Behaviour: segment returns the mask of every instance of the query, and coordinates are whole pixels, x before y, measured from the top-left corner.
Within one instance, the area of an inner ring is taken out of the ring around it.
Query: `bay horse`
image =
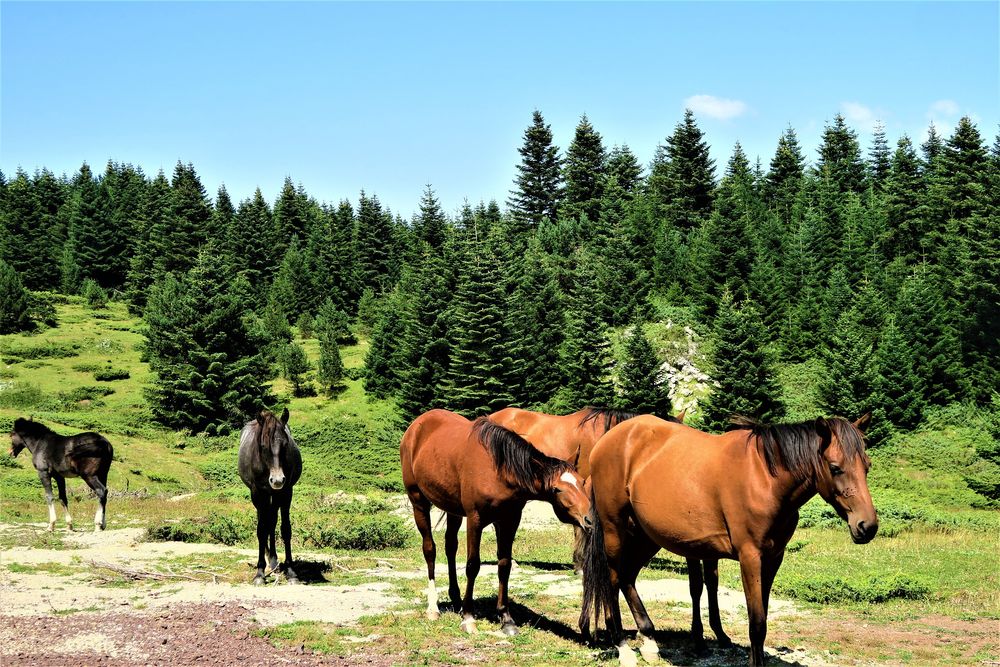
[[[426,615],[431,621],[440,617],[435,582],[436,549],[432,533],[431,506],[443,509],[447,517],[445,541],[449,578],[449,596],[456,609],[461,609],[461,628],[470,634],[476,631],[473,603],[474,584],[480,568],[480,545],[483,528],[493,523],[496,532],[498,573],[497,611],[504,634],[515,635],[517,630],[509,608],[508,582],[512,561],[512,545],[527,500],[543,500],[550,503],[560,521],[589,528],[590,500],[583,490],[583,481],[571,463],[546,455],[513,432],[483,417],[471,421],[456,413],[437,409],[422,414],[411,423],[402,437],[400,449],[403,482],[413,509],[414,520],[421,535],[428,576]],[[464,516],[467,520],[466,592],[460,597],[455,559],[458,545],[458,532]]]
[[[99,503],[94,520],[95,531],[105,530],[106,524],[107,479],[113,456],[113,447],[105,437],[97,433],[87,432],[69,436],[60,436],[43,424],[30,419],[16,418],[10,435],[12,444],[9,456],[16,457],[25,447],[31,452],[32,462],[43,485],[49,513],[48,531],[54,531],[56,519],[51,483],[55,479],[68,530],[72,531],[72,518],[68,509],[65,479],[69,477],[81,477],[94,492]]]
[[[750,666],[763,666],[769,592],[798,521],[798,508],[818,493],[847,522],[854,543],[868,543],[878,531],[878,517],[866,483],[870,460],[866,453],[863,431],[871,417],[867,415],[853,423],[841,418],[823,418],[795,424],[763,425],[739,417],[736,429],[716,436],[650,416],[641,416],[613,428],[598,442],[590,456],[593,529],[586,546],[583,607],[579,623],[582,632],[588,637],[591,609],[604,616],[623,665],[634,665],[637,658],[624,640],[617,593],[623,593],[638,627],[642,656],[653,661],[659,650],[651,635],[655,629],[635,588],[637,574],[661,548],[693,559],[733,559],[739,561],[749,619]]]
[[[258,562],[253,584],[262,586],[267,574],[279,569],[275,540],[275,534],[279,508],[281,513],[281,535],[285,550],[285,560],[280,569],[289,583],[298,583],[298,578],[292,567],[290,511],[293,487],[300,477],[302,470],[301,454],[288,426],[289,413],[286,407],[279,418],[269,411],[261,410],[257,417],[246,424],[241,431],[238,464],[240,477],[250,490],[251,498],[257,512]],[[265,563],[265,551],[268,557],[269,563]],[[265,573],[265,564],[271,568]]]

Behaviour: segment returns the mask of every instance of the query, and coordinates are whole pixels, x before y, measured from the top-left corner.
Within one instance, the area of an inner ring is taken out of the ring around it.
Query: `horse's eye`
[[[563,490],[557,487],[553,489],[556,494],[563,493]]]
[[[836,476],[843,474],[845,472],[840,467],[834,464],[831,464],[830,467],[831,475]]]

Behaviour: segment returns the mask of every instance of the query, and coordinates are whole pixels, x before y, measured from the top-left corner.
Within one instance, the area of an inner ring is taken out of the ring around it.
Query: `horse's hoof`
[[[732,641],[727,635],[723,634],[721,636],[717,636],[717,642],[721,648],[730,648],[734,645]]]
[[[69,532],[73,532],[73,527],[72,523],[67,523],[67,531]]]
[[[288,585],[299,585],[302,583],[294,573],[290,575],[286,574],[285,578]]]
[[[477,630],[475,620],[470,618],[467,618],[462,621],[460,625],[461,629],[468,634],[476,634]]]
[[[49,525],[48,523],[47,531],[50,532],[54,532],[55,525],[54,523],[50,523]]]
[[[426,612],[426,617],[428,621],[437,621],[440,617],[440,611],[436,610],[432,610],[428,609]]]
[[[638,662],[635,653],[627,644],[624,643],[618,646],[619,660],[621,667],[638,667]]]
[[[501,629],[503,634],[507,636],[515,636],[518,634],[518,630],[517,626],[513,623],[504,623]]]
[[[260,575],[258,575],[253,579],[252,584],[255,586],[262,586],[265,584],[265,580],[264,576]]]
[[[643,637],[643,642],[639,649],[640,654],[645,662],[650,663],[655,663],[660,661],[659,648],[654,639],[647,637]]]

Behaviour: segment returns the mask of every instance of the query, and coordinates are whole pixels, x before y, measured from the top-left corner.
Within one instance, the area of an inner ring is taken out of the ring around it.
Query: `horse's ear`
[[[820,444],[819,451],[824,452],[831,443],[832,441],[833,434],[829,424],[825,418],[817,418],[815,424],[816,432],[820,439]]]
[[[287,424],[289,417],[289,411],[287,407],[284,409],[280,418],[280,420],[283,424]]]
[[[679,413],[675,417],[678,423],[683,423],[685,418],[686,412],[686,408]]]
[[[257,419],[258,424],[262,427],[264,426],[265,420],[265,414],[264,410],[261,410],[258,414],[256,419]]]
[[[870,425],[871,417],[871,412],[867,412],[853,423],[855,427],[863,433],[865,433]]]

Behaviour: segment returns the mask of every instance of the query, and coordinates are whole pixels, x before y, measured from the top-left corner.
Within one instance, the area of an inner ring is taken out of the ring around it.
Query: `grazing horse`
[[[256,574],[253,580],[254,585],[263,585],[267,573],[279,569],[275,543],[275,533],[279,507],[281,511],[281,534],[285,549],[285,560],[281,567],[288,583],[297,583],[298,579],[292,568],[290,509],[293,485],[298,481],[302,470],[301,454],[287,425],[289,414],[286,407],[279,419],[268,410],[262,410],[257,417],[246,424],[241,432],[238,459],[240,477],[250,490],[252,501],[257,511],[257,534],[259,551]],[[265,573],[265,549],[269,558],[269,571]]]
[[[48,531],[54,531],[56,515],[50,480],[55,479],[60,501],[64,509],[67,528],[72,532],[72,519],[68,509],[65,481],[66,477],[81,477],[94,492],[97,497],[99,504],[94,521],[95,531],[104,530],[106,524],[107,478],[113,455],[113,448],[107,439],[100,434],[89,432],[68,436],[58,435],[43,424],[29,419],[17,418],[10,435],[12,443],[10,455],[15,458],[25,446],[32,454],[32,462],[44,487],[49,513]]]
[[[622,592],[638,625],[642,656],[655,661],[659,650],[652,636],[654,628],[634,587],[637,574],[662,547],[689,559],[736,559],[740,565],[749,618],[750,665],[763,666],[768,602],[771,586],[798,521],[798,509],[817,493],[847,522],[854,543],[868,543],[877,533],[878,519],[867,485],[868,459],[862,432],[870,416],[866,415],[853,424],[841,418],[820,419],[796,424],[766,426],[742,419],[736,423],[741,428],[716,436],[650,416],[641,416],[613,428],[597,444],[591,454],[592,531],[586,546],[583,608],[580,619],[581,631],[589,636],[590,610],[604,616],[623,665],[635,665],[636,657],[624,640],[617,594]]]
[[[512,560],[512,544],[527,500],[544,500],[552,504],[555,514],[561,521],[589,527],[590,502],[583,490],[583,481],[571,464],[544,454],[514,433],[482,417],[474,421],[445,410],[431,410],[414,420],[403,435],[400,448],[403,482],[412,505],[415,522],[423,540],[422,546],[428,572],[427,617],[433,621],[439,617],[435,584],[435,549],[430,512],[432,505],[444,510],[447,516],[445,543],[449,575],[449,596],[456,609],[461,608],[462,617],[461,628],[470,634],[476,631],[473,609],[473,589],[480,566],[480,542],[483,529],[490,524],[495,525],[499,584],[497,610],[505,634],[512,635],[518,632],[509,610],[508,583]],[[458,533],[463,517],[467,518],[467,584],[464,598],[460,598],[455,560],[458,544]]]

